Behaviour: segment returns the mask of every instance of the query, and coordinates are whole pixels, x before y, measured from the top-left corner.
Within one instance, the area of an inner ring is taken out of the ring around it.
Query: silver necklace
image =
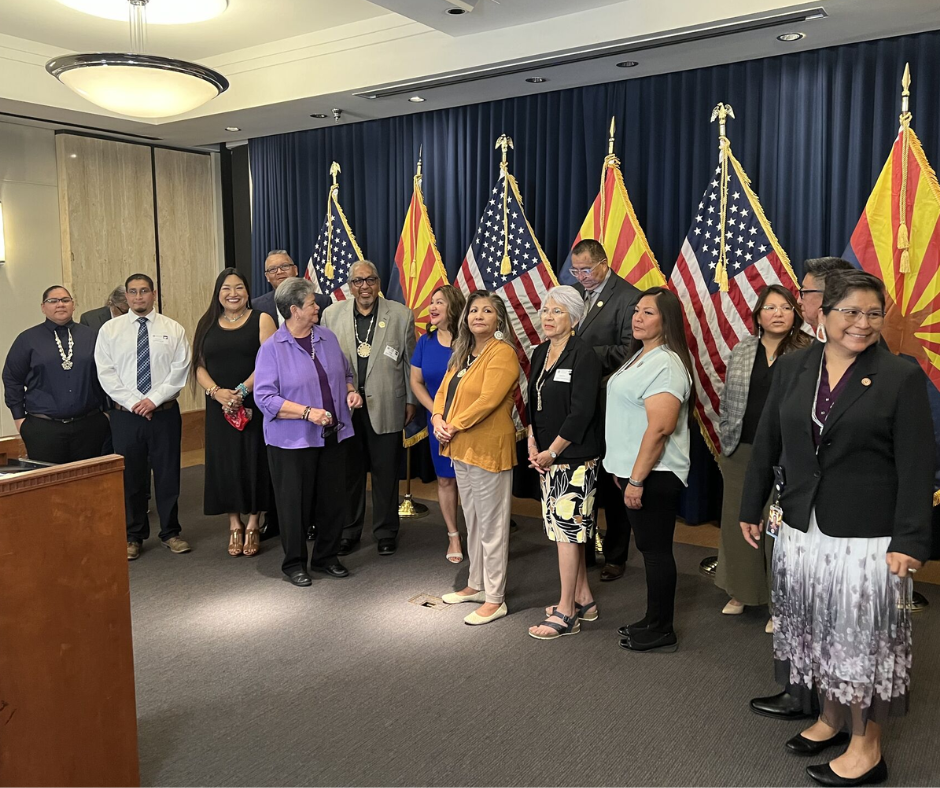
[[[239,315],[234,318],[229,318],[227,314],[223,311],[222,317],[231,323],[236,323],[247,313],[248,309],[247,306]]]
[[[457,374],[457,378],[462,378],[467,372],[475,359],[472,354],[468,354],[466,364]]]
[[[74,344],[70,329],[67,329],[68,333],[68,353],[66,354],[63,348],[62,344],[56,331],[53,332],[60,356],[62,360],[62,364],[61,365],[64,370],[70,370],[73,366],[72,357],[73,359],[73,348]]]
[[[368,358],[371,354],[371,345],[368,340],[371,334],[375,319],[375,311],[373,311],[371,320],[367,332],[365,340],[360,339],[358,332],[358,323],[356,319],[355,309],[353,315],[355,336],[357,343],[357,355],[362,358]]]
[[[554,363],[549,364],[549,358],[552,348],[550,347],[546,356],[546,360],[536,382],[537,404],[537,411],[542,412],[542,389],[544,385],[544,376],[546,372],[551,372],[560,360],[560,356],[564,351],[567,344],[567,339]]]

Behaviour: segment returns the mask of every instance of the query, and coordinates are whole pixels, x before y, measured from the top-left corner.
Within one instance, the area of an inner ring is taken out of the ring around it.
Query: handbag
[[[225,419],[234,427],[239,431],[243,431],[253,416],[253,410],[245,408],[242,404],[235,413],[224,412]]]

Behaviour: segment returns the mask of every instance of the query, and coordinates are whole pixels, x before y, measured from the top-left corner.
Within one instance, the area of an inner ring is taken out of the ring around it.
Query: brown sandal
[[[244,555],[249,556],[255,556],[260,550],[260,544],[259,529],[248,529],[245,534],[245,542],[243,552]]]
[[[242,555],[243,551],[243,534],[241,530],[231,530],[228,551],[229,555],[234,556]]]

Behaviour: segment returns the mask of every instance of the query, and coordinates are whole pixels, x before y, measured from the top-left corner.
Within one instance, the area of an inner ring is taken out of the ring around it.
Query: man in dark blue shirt
[[[94,356],[95,330],[73,322],[74,302],[68,290],[61,286],[52,286],[43,293],[41,308],[46,318],[43,323],[24,331],[14,340],[2,372],[6,405],[10,409],[30,459],[55,463],[64,463],[100,456],[110,431],[107,417],[104,412],[105,397],[98,380]]]

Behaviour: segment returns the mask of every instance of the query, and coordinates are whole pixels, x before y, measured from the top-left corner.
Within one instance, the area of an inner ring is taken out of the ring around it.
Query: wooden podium
[[[123,457],[110,456],[15,474],[0,474],[0,786],[139,786],[139,777],[134,672],[123,494]]]

